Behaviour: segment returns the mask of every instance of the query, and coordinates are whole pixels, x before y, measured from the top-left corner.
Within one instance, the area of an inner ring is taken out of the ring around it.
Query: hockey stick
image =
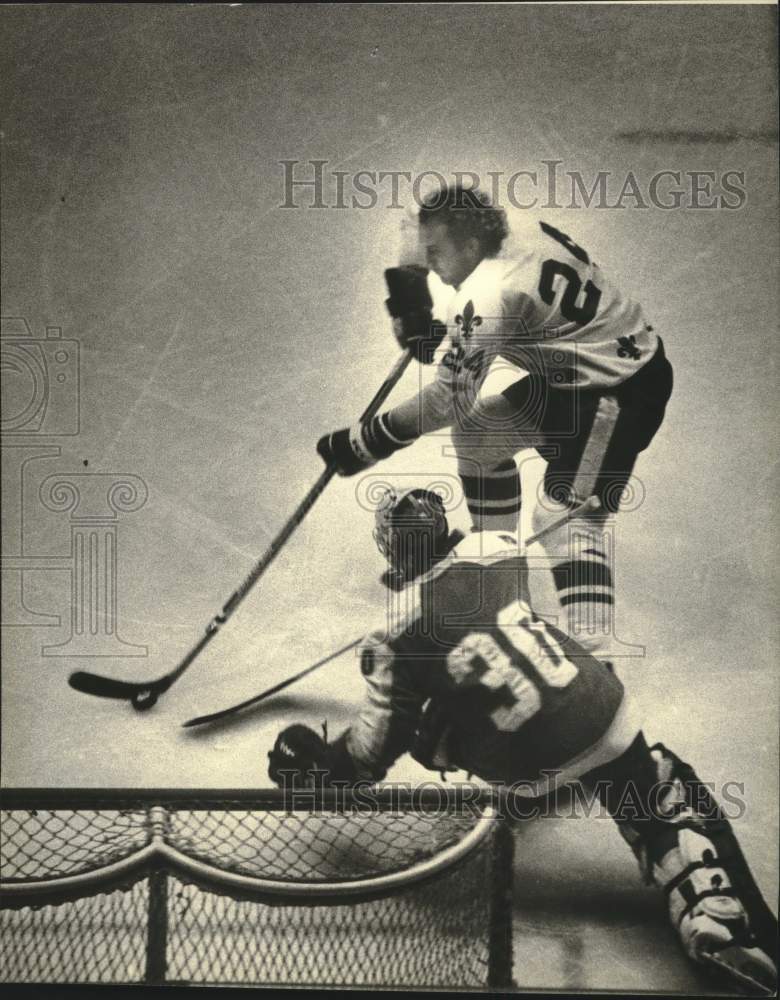
[[[228,708],[209,714],[190,719],[182,723],[183,728],[194,727],[215,721],[232,715],[250,706],[258,703],[286,688],[359,644],[363,637],[361,636],[289,678],[256,695]]]
[[[185,729],[209,723],[232,715],[250,706],[261,702],[272,695],[284,689],[356,646],[360,642],[361,636],[307,668],[274,686],[237,704],[210,714],[192,718],[181,724]],[[525,547],[530,546],[572,518],[581,514],[595,511],[601,506],[597,497],[591,497],[527,539]]]
[[[524,545],[526,549],[571,519],[580,515],[588,513],[593,513],[601,507],[600,500],[595,495],[591,495],[584,501],[577,506],[567,511],[561,516],[537,532],[526,539]]]
[[[271,564],[322,493],[336,472],[334,465],[328,465],[239,587],[232,594],[206,627],[205,633],[173,670],[154,680],[142,682],[130,682],[78,670],[69,676],[68,683],[76,691],[101,697],[129,700],[135,709],[140,711],[150,709],[157,701],[188,668],[231,616],[242,601]],[[385,380],[359,419],[363,423],[373,418],[404,372],[412,359],[412,353],[407,349],[399,357]]]

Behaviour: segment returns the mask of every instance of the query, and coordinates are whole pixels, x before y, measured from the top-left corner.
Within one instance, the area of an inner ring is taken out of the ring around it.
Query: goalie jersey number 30
[[[542,706],[542,697],[538,686],[522,669],[521,662],[527,662],[549,687],[560,689],[568,686],[578,674],[577,668],[566,656],[543,622],[535,619],[528,605],[521,601],[515,601],[500,611],[497,617],[498,635],[482,632],[470,632],[446,657],[447,672],[457,688],[480,687],[496,693],[498,705],[490,711],[490,718],[500,732],[515,732],[529,719],[539,712]],[[505,696],[508,690],[511,700]]]

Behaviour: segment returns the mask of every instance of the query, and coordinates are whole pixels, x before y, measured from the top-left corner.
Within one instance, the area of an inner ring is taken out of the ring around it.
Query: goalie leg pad
[[[777,946],[778,926],[756,883],[730,824],[710,792],[691,767],[661,744],[657,744],[650,749],[658,776],[658,811],[666,821],[666,826],[647,846],[647,857],[654,881],[663,886],[669,899],[670,914],[681,926],[698,914],[732,927],[737,937],[740,920],[744,922],[747,938],[756,941],[761,948],[773,954]],[[697,936],[691,931],[691,940]]]
[[[712,966],[728,975],[742,986],[772,991],[776,985],[777,972],[768,952],[761,948],[751,925],[749,900],[741,898],[738,883],[744,880],[728,861],[733,834],[728,828],[697,830],[683,825],[677,833],[676,845],[653,865],[653,879],[667,894],[670,919],[688,956],[695,961]],[[723,856],[717,850],[720,843]]]
[[[617,822],[622,835],[632,848],[647,881],[661,887],[667,896],[669,917],[688,957],[726,973],[741,987],[760,992],[774,991],[777,981],[776,957],[778,930],[777,921],[761,895],[731,827],[717,803],[691,767],[661,744],[648,748],[641,736],[623,756],[598,772],[598,780],[608,779],[599,793]],[[622,817],[619,803],[630,782],[640,793],[644,814],[642,819]]]

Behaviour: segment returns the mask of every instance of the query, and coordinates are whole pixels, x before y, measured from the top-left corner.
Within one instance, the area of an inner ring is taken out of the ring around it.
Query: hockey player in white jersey
[[[391,765],[407,751],[431,770],[462,769],[511,790],[521,783],[523,794],[541,795],[563,781],[579,780],[598,795],[639,861],[643,875],[666,892],[670,919],[689,958],[720,970],[747,991],[771,991],[775,988],[777,923],[755,883],[728,820],[692,768],[661,744],[648,748],[637,713],[616,676],[571,639],[536,616],[528,605],[525,562],[514,536],[504,532],[473,533],[466,537],[450,534],[442,502],[435,493],[420,489],[389,494],[378,510],[375,536],[394,573],[404,579],[411,599],[406,619],[366,636],[361,651],[361,670],[367,687],[363,703],[352,724],[330,744],[305,725],[291,725],[279,735],[269,755],[269,776],[281,786],[382,781]]]
[[[602,508],[550,534],[544,543],[571,633],[595,651],[610,628],[593,629],[594,621],[611,621],[613,582],[604,520],[618,508],[638,454],[648,446],[661,423],[672,388],[672,372],[661,341],[646,320],[639,305],[612,285],[585,249],[544,221],[513,257],[499,256],[508,232],[506,214],[479,191],[455,187],[426,199],[419,214],[420,238],[431,274],[416,266],[389,270],[389,305],[398,341],[425,364],[439,357],[436,378],[413,397],[361,426],[326,434],[317,445],[320,455],[343,475],[352,475],[426,434],[450,427],[463,487],[474,528],[516,530],[522,500],[516,453],[532,446],[547,460],[544,499],[534,506],[534,531],[560,512],[596,495]],[[517,375],[509,386],[495,395],[479,394],[495,358]],[[444,355],[435,349],[447,334],[451,341]]]

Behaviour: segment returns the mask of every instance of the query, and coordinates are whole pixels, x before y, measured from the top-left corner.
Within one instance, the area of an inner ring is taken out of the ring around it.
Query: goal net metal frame
[[[10,789],[0,792],[0,982],[195,983],[512,989],[512,833],[495,792],[470,785],[445,787],[429,785],[344,789],[244,790],[180,789]]]

